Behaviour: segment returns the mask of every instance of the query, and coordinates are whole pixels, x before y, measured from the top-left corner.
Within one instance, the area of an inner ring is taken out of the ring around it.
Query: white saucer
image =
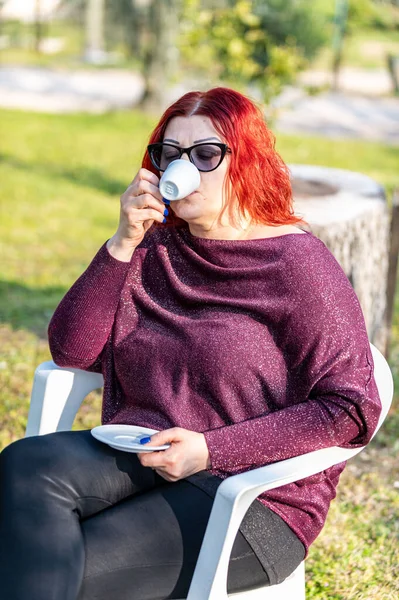
[[[159,446],[148,446],[148,444],[140,445],[140,438],[151,436],[159,431],[157,430],[138,426],[118,424],[95,426],[91,431],[93,437],[115,449],[133,453],[144,452],[149,452],[168,449],[171,444],[166,444]]]

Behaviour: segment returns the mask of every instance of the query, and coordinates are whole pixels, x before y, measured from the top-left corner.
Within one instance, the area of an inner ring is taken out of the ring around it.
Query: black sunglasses
[[[147,148],[150,159],[154,167],[160,171],[165,171],[169,164],[175,160],[180,159],[184,152],[187,154],[190,161],[196,166],[199,171],[208,172],[215,170],[221,163],[227,153],[231,153],[231,149],[224,143],[200,143],[187,148],[182,148],[171,144],[159,142],[159,143],[150,144]]]

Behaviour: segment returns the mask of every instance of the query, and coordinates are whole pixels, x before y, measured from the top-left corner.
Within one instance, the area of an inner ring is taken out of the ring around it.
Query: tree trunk
[[[104,61],[105,54],[104,45],[104,16],[105,0],[87,0],[86,9],[86,17],[85,30],[86,34],[85,55],[85,61],[92,63],[100,63]]]
[[[388,273],[387,296],[387,322],[388,330],[387,353],[386,357],[388,360],[389,356],[393,321],[395,308],[395,300],[396,288],[398,280],[399,238],[399,191],[398,189],[394,191],[392,201],[392,212],[390,232],[390,247]]]
[[[150,41],[147,48],[144,63],[145,93],[141,102],[141,108],[151,112],[157,112],[165,107],[165,92],[172,74],[176,67],[178,56],[176,45],[176,38],[178,31],[178,14],[179,2],[175,0],[152,0],[148,14],[149,19]]]
[[[304,165],[289,165],[292,177],[295,212],[309,222],[311,232],[322,240],[341,265],[356,293],[363,311],[370,342],[377,346],[383,354],[387,355],[388,334],[387,311],[388,265],[390,245],[390,215],[383,188],[369,177],[351,171]]]
[[[343,47],[346,29],[348,13],[348,0],[335,0],[335,26],[333,42],[332,80],[332,87],[333,91],[338,91],[339,83],[339,74],[342,61]]]
[[[143,54],[144,42],[146,34],[147,21],[146,17],[149,4],[134,0],[131,4],[130,11],[125,16],[125,38],[129,51],[130,55],[138,59],[143,58]]]
[[[41,50],[41,43],[43,35],[42,19],[41,10],[41,0],[35,0],[35,21],[34,26],[35,30],[35,34],[34,38],[35,42],[35,51],[40,54]]]

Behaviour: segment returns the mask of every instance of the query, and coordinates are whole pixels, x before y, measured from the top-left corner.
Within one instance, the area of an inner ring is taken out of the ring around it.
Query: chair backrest
[[[387,415],[391,406],[394,390],[393,378],[391,370],[387,361],[381,352],[370,342],[374,363],[374,377],[378,389],[382,407],[382,409],[377,426],[373,434],[371,439],[376,435]]]

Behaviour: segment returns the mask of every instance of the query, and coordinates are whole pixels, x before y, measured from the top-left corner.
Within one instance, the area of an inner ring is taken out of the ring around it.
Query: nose
[[[181,156],[181,159],[184,160],[190,161],[188,154],[188,152],[183,152]]]

